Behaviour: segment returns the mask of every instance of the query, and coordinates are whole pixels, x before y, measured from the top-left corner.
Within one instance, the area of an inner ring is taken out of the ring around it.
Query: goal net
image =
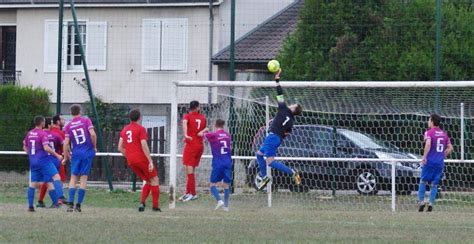
[[[202,113],[207,117],[208,127],[213,128],[214,121],[219,118],[226,120],[226,128],[232,136],[234,166],[232,190],[236,204],[249,205],[297,207],[311,209],[360,209],[399,210],[416,208],[418,197],[417,193],[421,171],[420,164],[423,151],[423,135],[428,127],[428,119],[431,112],[443,116],[442,127],[450,136],[454,151],[445,163],[445,171],[438,196],[437,207],[444,209],[472,208],[474,204],[474,179],[473,174],[474,140],[472,136],[474,117],[473,82],[282,82],[286,103],[301,103],[304,109],[303,115],[297,117],[291,135],[284,139],[278,150],[278,157],[286,165],[301,172],[302,184],[297,186],[289,176],[274,169],[268,171],[273,180],[263,192],[259,192],[254,188],[259,169],[254,156],[266,136],[268,126],[277,110],[275,82],[176,81],[172,105],[170,147],[170,208],[175,207],[177,197],[184,192],[187,178],[182,163],[181,153],[183,149],[181,119],[187,111],[189,101],[196,99],[202,103]],[[208,192],[211,163],[210,149],[206,144],[204,155],[196,172],[198,190],[202,193]],[[201,89],[209,92],[206,98],[196,96]],[[211,194],[202,194],[205,199],[212,200]]]

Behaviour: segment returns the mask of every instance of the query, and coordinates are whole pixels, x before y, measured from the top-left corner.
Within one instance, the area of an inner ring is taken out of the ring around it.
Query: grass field
[[[318,210],[309,208],[302,203],[292,202],[287,205],[279,204],[272,208],[265,207],[264,199],[249,201],[249,197],[241,199],[238,195],[232,199],[232,207],[230,212],[214,211],[209,196],[202,195],[200,200],[185,204],[179,204],[175,210],[167,209],[167,194],[161,195],[162,213],[154,213],[148,208],[145,213],[138,213],[135,207],[139,198],[139,193],[120,191],[111,193],[104,190],[92,189],[88,191],[82,213],[66,213],[65,209],[39,209],[34,213],[26,212],[25,186],[0,185],[0,242],[84,242],[88,243],[109,242],[220,242],[228,241],[241,242],[338,242],[471,242],[474,238],[474,214],[472,210],[465,212],[452,211],[448,212],[418,213],[414,211],[407,211],[394,213],[387,211],[364,211]]]

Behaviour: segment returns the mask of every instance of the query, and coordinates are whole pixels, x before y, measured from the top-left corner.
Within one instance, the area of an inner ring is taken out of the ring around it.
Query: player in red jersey
[[[53,117],[53,123],[51,128],[51,132],[58,134],[64,141],[65,138],[65,134],[63,130],[63,128],[65,124],[65,120],[63,116],[59,114],[58,114],[54,116]],[[60,167],[59,174],[63,183],[67,182],[67,178],[65,169],[65,165],[66,161],[63,161]],[[61,146],[58,150],[59,154],[63,155],[63,149]]]
[[[159,205],[159,193],[160,195],[159,181],[156,170],[154,166],[150,155],[150,151],[147,143],[148,137],[146,130],[143,126],[140,125],[141,121],[141,114],[138,109],[134,109],[129,112],[130,123],[122,130],[119,142],[118,149],[126,158],[129,166],[140,178],[146,182],[142,189],[141,202],[138,209],[142,213],[145,209],[145,202],[151,190],[152,196],[152,210],[154,211],[161,212]]]
[[[204,149],[203,142],[203,137],[197,135],[206,128],[206,120],[205,116],[200,113],[200,105],[198,101],[190,101],[190,112],[184,115],[183,120],[183,128],[184,140],[185,144],[183,152],[183,163],[185,167],[187,178],[186,192],[179,200],[186,202],[188,201],[197,199],[197,196],[195,186],[195,177],[194,172],[196,167],[198,167]]]

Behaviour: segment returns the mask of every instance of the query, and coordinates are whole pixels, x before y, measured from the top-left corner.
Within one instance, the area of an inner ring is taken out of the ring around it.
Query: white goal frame
[[[206,87],[210,88],[215,87],[275,87],[275,81],[177,81],[172,84],[171,114],[170,119],[171,123],[170,130],[170,150],[169,195],[169,209],[176,209],[177,168],[177,160],[179,156],[177,151],[178,143],[178,100],[180,87]],[[459,88],[463,87],[468,88],[474,88],[474,81],[360,81],[327,81],[315,82],[293,81],[285,81],[280,83],[282,87],[305,88]],[[344,161],[350,161],[391,162],[391,182],[395,182],[396,174],[396,162],[420,162],[416,159],[408,159],[404,160],[396,159],[372,159],[350,158],[291,158],[277,157],[277,159],[286,160],[313,161],[329,161],[333,160]],[[396,211],[396,184],[391,184],[391,207],[392,211]],[[463,163],[474,163],[474,160],[465,160],[463,157],[458,160],[445,160],[446,163],[462,162]],[[268,206],[271,207],[271,184],[270,183],[267,189],[268,199]],[[232,159],[254,159],[254,157],[248,156],[233,156]],[[463,116],[463,104],[460,104],[461,108],[461,116]],[[464,133],[463,127],[461,127],[461,139]],[[461,152],[464,151],[463,141],[461,144]],[[203,155],[204,159],[210,157],[210,155]],[[267,113],[267,124],[268,122],[268,111]]]

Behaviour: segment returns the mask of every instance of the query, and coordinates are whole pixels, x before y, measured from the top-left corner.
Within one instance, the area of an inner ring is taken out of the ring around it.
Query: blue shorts
[[[443,174],[443,167],[441,166],[425,166],[422,168],[421,177],[421,181],[427,182],[431,182],[431,184],[436,185],[438,185],[440,182],[442,178]]]
[[[210,181],[212,183],[217,183],[222,181],[225,183],[226,183],[230,184],[232,180],[232,167],[213,167],[211,172]]]
[[[48,161],[43,163],[40,168],[34,169],[30,169],[30,182],[53,182],[53,176],[59,173],[52,161]]]
[[[60,164],[61,164],[59,160],[55,157],[49,157],[49,159],[54,165],[58,170],[60,168]]]
[[[80,176],[89,176],[92,164],[93,158],[93,157],[82,159],[76,159],[73,157],[71,161],[71,175]]]
[[[278,147],[279,147],[281,143],[281,139],[278,135],[271,133],[265,138],[265,139],[263,144],[259,150],[259,151],[263,153],[265,157],[275,157],[277,153]]]

